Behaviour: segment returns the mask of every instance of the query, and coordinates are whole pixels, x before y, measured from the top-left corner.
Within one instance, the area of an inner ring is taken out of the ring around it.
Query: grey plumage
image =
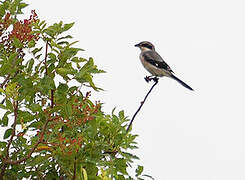
[[[143,51],[145,52],[141,52],[142,59],[143,57],[144,59],[144,60],[157,67],[157,68],[161,68],[167,70],[171,72],[173,72],[170,67],[161,57],[156,51]]]
[[[170,67],[163,59],[155,50],[155,48],[153,44],[147,41],[144,41],[140,43],[135,45],[135,46],[140,48],[141,52],[140,55],[140,59],[143,65],[147,71],[148,71],[154,76],[160,77],[165,76],[169,77],[175,80],[190,90],[194,90],[193,89],[181,80],[174,75],[172,74],[174,73]]]

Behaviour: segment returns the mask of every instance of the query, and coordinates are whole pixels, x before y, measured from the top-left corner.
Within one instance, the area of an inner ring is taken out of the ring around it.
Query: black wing
[[[158,68],[160,68],[166,70],[170,72],[173,72],[170,67],[162,58],[157,52],[153,51],[147,51],[143,53],[142,54],[143,58],[148,62],[154,66]]]

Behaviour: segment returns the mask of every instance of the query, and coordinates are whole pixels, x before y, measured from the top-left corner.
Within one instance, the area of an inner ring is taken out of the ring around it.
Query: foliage
[[[116,115],[113,110],[111,116],[102,111],[102,104],[98,101],[94,102],[90,101],[91,91],[83,92],[85,87],[97,91],[102,90],[94,84],[93,79],[94,74],[105,73],[94,64],[93,58],[86,59],[79,56],[79,52],[84,51],[74,46],[77,41],[72,41],[72,36],[65,34],[75,23],[65,24],[61,21],[50,26],[44,21],[40,21],[34,9],[28,19],[19,20],[18,16],[27,5],[20,0],[7,0],[0,3],[0,76],[2,81],[0,85],[0,96],[3,100],[0,105],[2,116],[0,120],[0,125],[6,129],[3,138],[0,142],[0,179],[28,178],[33,179],[79,179],[83,180],[110,179],[134,179],[127,171],[134,159],[139,159],[135,155],[128,153],[128,149],[137,149],[135,140],[137,136],[126,132],[127,119],[122,110]],[[135,176],[136,179],[142,179],[143,166],[138,166]]]

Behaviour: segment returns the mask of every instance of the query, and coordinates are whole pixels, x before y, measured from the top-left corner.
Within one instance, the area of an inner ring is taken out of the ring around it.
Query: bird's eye
[[[154,48],[149,44],[145,44],[145,43],[140,46],[145,47],[149,49],[150,49]]]

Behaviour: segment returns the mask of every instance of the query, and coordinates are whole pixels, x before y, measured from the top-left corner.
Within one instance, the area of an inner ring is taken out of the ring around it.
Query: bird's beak
[[[135,47],[139,47],[141,45],[137,44],[136,43]]]

